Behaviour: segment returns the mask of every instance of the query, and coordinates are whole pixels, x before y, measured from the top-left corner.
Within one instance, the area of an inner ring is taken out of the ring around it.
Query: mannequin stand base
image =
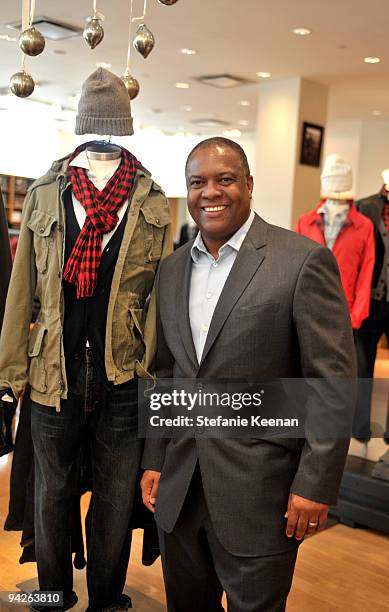
[[[389,449],[379,460],[376,464],[373,470],[372,474],[374,478],[378,478],[389,482]]]
[[[378,531],[389,534],[389,481],[374,478],[373,473],[377,464],[372,461],[349,455],[347,459],[345,470],[342,480],[337,505],[331,509],[331,514],[338,518],[340,522],[351,527],[365,526]]]
[[[133,607],[138,612],[164,612],[165,606],[155,600],[132,588],[130,588],[126,585],[124,592],[131,597],[132,601]],[[78,594],[78,603],[72,608],[72,612],[84,612],[88,606],[88,597],[86,587],[86,574],[85,570],[81,571],[74,570],[74,583],[73,590]],[[30,593],[35,590],[39,589],[37,577],[16,585],[15,591],[19,590],[24,593]],[[26,612],[30,608],[26,605],[7,604],[5,600],[3,601],[0,594],[0,610],[6,612]],[[6,597],[4,592],[4,597]]]

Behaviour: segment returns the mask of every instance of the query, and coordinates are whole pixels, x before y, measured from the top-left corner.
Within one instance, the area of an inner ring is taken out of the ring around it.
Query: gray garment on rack
[[[371,297],[373,299],[381,301],[384,297],[389,302],[389,238],[388,231],[386,227],[383,219],[382,218],[378,229],[385,249],[384,254],[384,259],[379,279],[375,288],[372,288]]]
[[[2,196],[0,190],[0,332],[2,325],[6,299],[9,281],[10,279],[12,264],[7,220]]]

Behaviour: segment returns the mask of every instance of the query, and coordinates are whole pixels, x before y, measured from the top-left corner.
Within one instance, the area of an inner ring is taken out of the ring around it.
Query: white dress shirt
[[[199,231],[191,250],[192,265],[191,274],[189,304],[189,314],[193,340],[196,352],[198,363],[200,363],[208,332],[215,308],[238,253],[254,219],[254,213],[252,210],[247,220],[240,228],[218,251],[219,256],[217,260],[208,252]]]
[[[119,166],[121,159],[115,160],[116,164],[112,166],[112,170],[108,174],[101,178],[96,177],[91,170],[89,161],[86,150],[84,150],[68,165],[84,168],[87,172],[87,176],[99,191],[102,191]],[[72,194],[74,212],[80,229],[82,229],[85,222],[86,216],[85,210],[81,203],[77,200],[74,194]],[[121,221],[128,207],[128,199],[118,211],[118,221],[116,227],[110,232],[103,235],[102,242],[102,251],[104,249],[115,232]]]

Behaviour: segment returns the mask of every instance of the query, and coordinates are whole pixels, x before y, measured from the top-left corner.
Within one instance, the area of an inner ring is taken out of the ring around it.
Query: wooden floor
[[[349,528],[342,525],[336,525],[323,533],[305,542],[301,547],[292,589],[287,608],[288,612],[384,612],[389,612],[389,537],[366,530]],[[130,565],[127,577],[127,585],[131,591],[138,594],[142,612],[165,609],[165,601],[159,560],[150,568],[143,567],[140,562],[141,539],[138,530],[135,535]],[[19,546],[20,533],[0,531],[0,591],[14,590],[17,583],[23,582],[36,576],[36,564],[19,565],[18,560],[21,550]],[[11,460],[9,456],[0,460],[0,524],[3,525],[7,513],[9,482],[9,475]],[[77,606],[74,611],[85,610],[85,607]]]

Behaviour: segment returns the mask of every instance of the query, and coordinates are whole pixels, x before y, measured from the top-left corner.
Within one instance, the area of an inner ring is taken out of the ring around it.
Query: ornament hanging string
[[[133,4],[133,0],[130,0],[130,9],[129,30],[129,40],[127,58],[127,63],[126,68],[125,75],[129,75],[130,73],[131,52],[132,45],[131,42],[131,34],[132,24]]]
[[[97,0],[93,0],[93,17],[99,19],[100,21],[104,21],[105,20],[105,16],[97,10]]]
[[[144,0],[144,2],[143,13],[141,17],[135,17],[131,19],[131,21],[132,23],[138,21],[142,21],[145,19],[147,10],[147,4],[148,0]]]
[[[35,0],[23,0],[22,7],[22,33],[31,26],[33,22],[35,10]],[[21,67],[23,72],[25,69],[25,65],[26,55],[21,50]]]
[[[129,76],[130,72],[131,52],[132,46],[131,36],[132,24],[138,21],[143,21],[145,18],[147,10],[147,0],[144,0],[143,13],[141,17],[133,17],[133,0],[130,0],[130,13],[129,36],[129,41],[127,57],[127,65],[125,74]]]
[[[33,23],[35,15],[35,0],[31,0],[30,3],[29,22],[29,27],[31,27]]]

